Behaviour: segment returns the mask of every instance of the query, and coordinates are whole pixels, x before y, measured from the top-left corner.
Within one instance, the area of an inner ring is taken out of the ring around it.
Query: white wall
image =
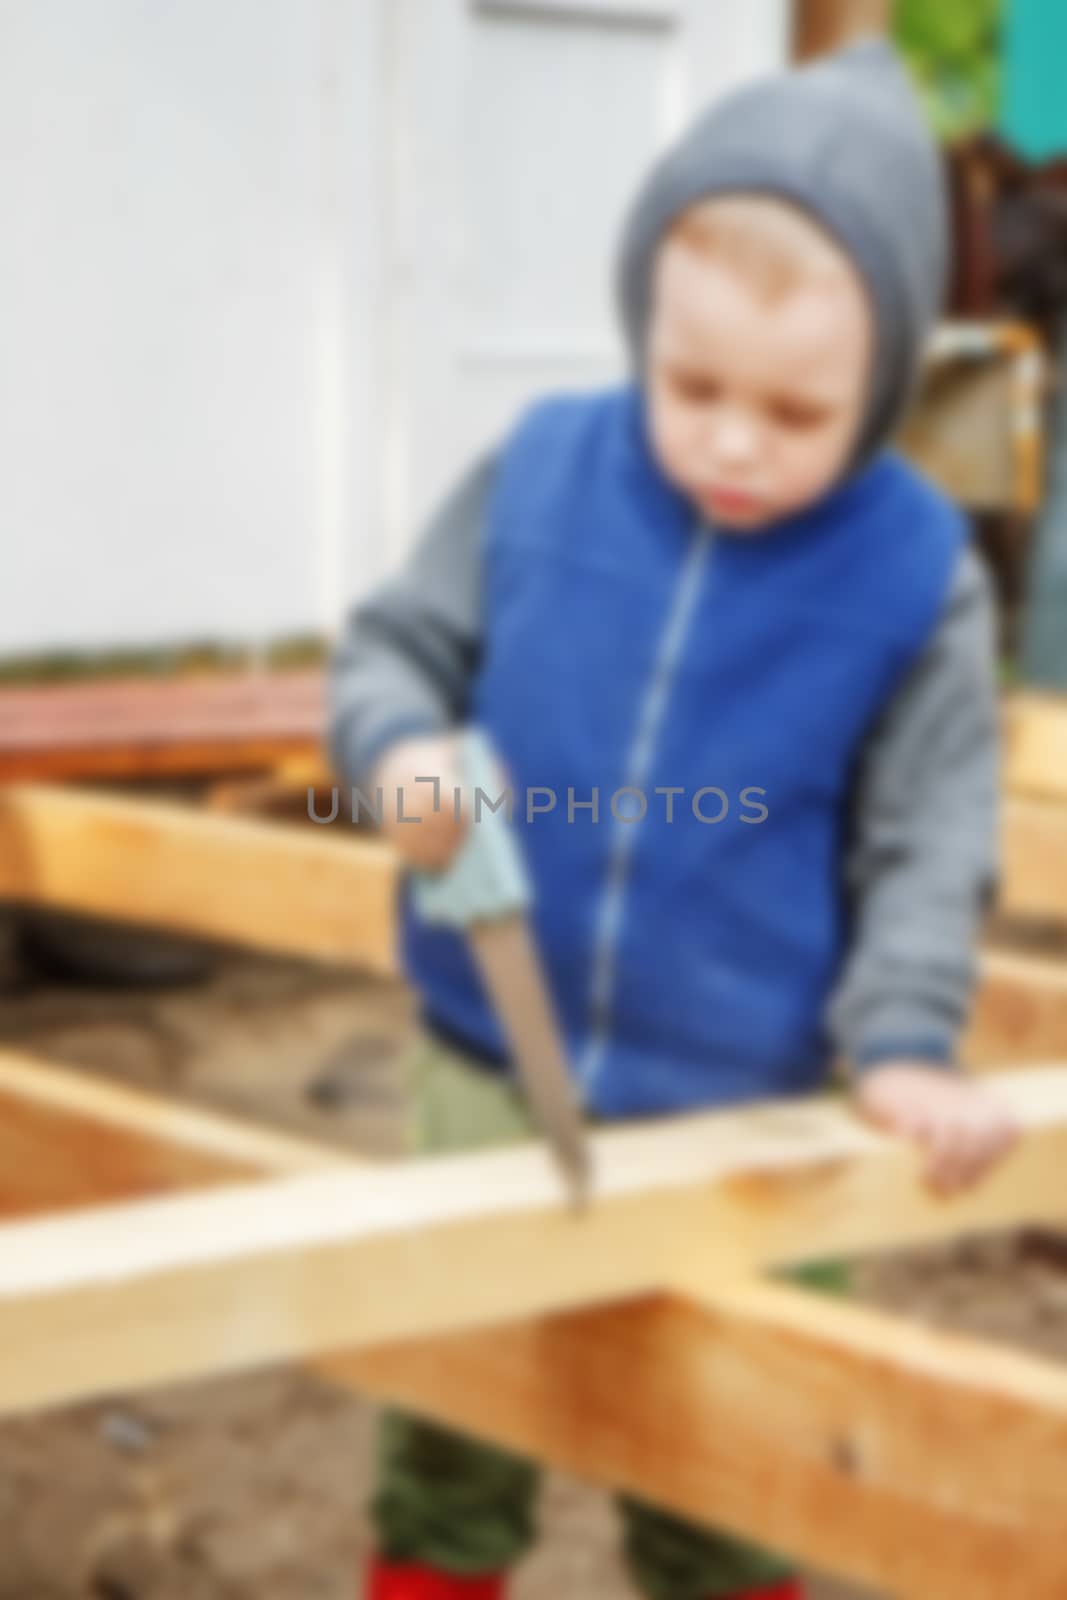
[[[613,332],[600,293],[622,198],[657,140],[712,89],[782,57],[786,0],[578,0],[563,18],[553,0],[532,0],[512,16],[485,0],[0,0],[0,197],[6,229],[0,264],[0,514],[5,561],[0,594],[0,655],[61,646],[167,642],[204,636],[252,640],[332,623],[347,598],[385,571],[412,535],[416,517],[472,444],[498,427],[520,397],[557,376],[543,361],[546,330],[573,372],[575,337],[611,368]],[[511,185],[544,184],[549,250]],[[455,381],[458,360],[477,370],[480,341],[485,381]]]
[[[215,634],[255,638],[320,621],[327,579],[337,577],[335,541],[350,504],[336,458],[348,356],[336,334],[369,313],[365,250],[338,251],[339,202],[371,148],[354,77],[374,70],[358,32],[368,7],[266,0],[5,0],[0,27],[0,98],[4,245],[0,253],[0,516],[6,557],[0,595],[0,651]]]

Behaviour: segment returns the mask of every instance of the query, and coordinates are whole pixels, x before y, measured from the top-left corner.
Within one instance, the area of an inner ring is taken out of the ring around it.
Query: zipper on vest
[[[626,758],[624,786],[644,791],[655,749],[714,538],[713,530],[699,519],[673,593],[651,671],[642,694],[635,733]],[[625,899],[636,836],[643,822],[623,822],[611,815],[613,834],[604,889],[597,910],[589,1002],[590,1030],[575,1072],[582,1095],[587,1101],[601,1073],[610,1036],[611,1009],[616,985],[617,954]]]

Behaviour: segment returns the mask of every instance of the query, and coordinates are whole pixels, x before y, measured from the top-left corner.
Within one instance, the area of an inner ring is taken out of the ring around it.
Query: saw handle
[[[423,920],[462,928],[478,920],[493,919],[528,909],[532,899],[532,887],[504,805],[494,811],[489,803],[498,799],[499,777],[493,746],[485,729],[475,723],[464,726],[457,740],[457,764],[470,810],[466,835],[447,867],[436,874],[416,869],[411,875],[413,902]]]

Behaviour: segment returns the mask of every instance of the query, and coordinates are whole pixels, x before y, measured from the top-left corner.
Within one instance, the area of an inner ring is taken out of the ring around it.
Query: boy
[[[618,288],[635,381],[537,404],[445,500],[400,576],[353,610],[331,670],[331,748],[344,777],[387,798],[383,826],[410,864],[433,871],[448,862],[466,828],[419,777],[455,784],[453,730],[470,719],[489,729],[516,800],[515,827],[536,889],[535,932],[581,1095],[591,1117],[621,1118],[821,1089],[836,1058],[848,1065],[858,1110],[922,1147],[926,1180],[944,1192],[976,1180],[1016,1137],[998,1104],[954,1069],[954,1051],[973,980],[976,923],[995,885],[997,722],[989,587],[955,509],[884,444],[905,404],[944,283],[946,244],[939,163],[901,68],[889,47],[869,40],[815,66],[760,81],[715,104],[655,166],[632,204],[619,253]],[[386,1419],[375,1519],[380,1552],[368,1580],[372,1600],[495,1600],[529,1538],[535,1477],[531,1464],[396,1414]],[[431,1150],[527,1136],[530,1124],[508,1069],[503,1038],[460,935],[420,923],[404,886],[403,964],[421,999],[422,1034],[410,1060],[420,1147]],[[802,1591],[786,1560],[755,1545],[624,1500],[629,1565],[640,1592],[659,1600],[796,1600]]]

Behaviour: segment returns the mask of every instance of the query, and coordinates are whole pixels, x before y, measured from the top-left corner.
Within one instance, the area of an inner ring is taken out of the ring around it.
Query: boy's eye
[[[771,412],[773,419],[786,427],[800,431],[817,427],[825,421],[828,415],[825,409],[791,401],[782,401],[772,405]]]
[[[695,403],[707,403],[718,397],[719,387],[714,381],[696,374],[676,373],[672,379],[673,385],[680,398]]]

